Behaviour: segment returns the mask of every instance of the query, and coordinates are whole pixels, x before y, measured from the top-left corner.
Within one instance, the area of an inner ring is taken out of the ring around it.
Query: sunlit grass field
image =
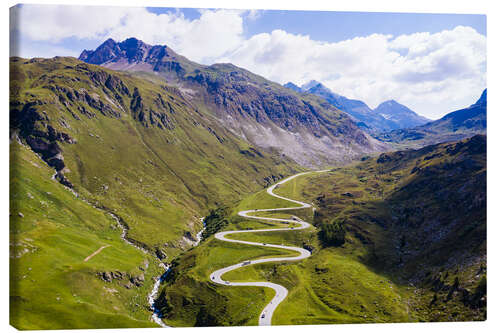
[[[110,216],[92,207],[76,197],[52,178],[53,171],[31,151],[14,142],[11,146],[11,158],[15,167],[11,169],[10,197],[10,286],[11,324],[20,329],[102,328],[121,327],[153,327],[158,326],[151,322],[146,296],[152,288],[152,277],[160,274],[161,270],[154,259],[120,239],[121,230]],[[103,271],[120,271],[134,275],[145,274],[144,286],[127,289],[117,282],[106,283],[95,275]],[[85,263],[84,259],[104,245],[109,245]],[[144,273],[138,267],[145,267],[145,260],[149,263]]]
[[[317,236],[317,229],[313,226],[309,229],[228,235],[228,238],[259,242],[297,246],[309,245],[313,247],[312,257],[297,262],[271,263],[247,266],[224,275],[224,279],[232,281],[270,281],[284,285],[289,291],[289,295],[277,309],[273,317],[273,324],[310,324],[333,323],[378,322],[394,322],[410,320],[405,303],[407,296],[406,290],[396,285],[387,278],[372,271],[357,259],[364,250],[353,247],[333,249],[322,249]],[[213,284],[208,281],[209,274],[216,269],[246,260],[278,255],[274,249],[255,246],[237,246],[237,250],[233,248],[235,244],[216,240],[212,237],[188,254],[180,256],[177,260],[180,265],[175,269],[178,275],[189,275],[191,285],[206,285],[202,295],[192,294],[195,299],[209,299],[225,309],[225,313],[211,312],[218,324],[227,323],[226,319],[238,316],[238,309],[228,308],[219,296],[231,293],[231,301],[237,299],[243,303],[247,296],[247,302],[252,306],[257,317],[266,303],[254,301],[260,297],[233,291],[246,289]],[[224,230],[229,230],[283,227],[289,228],[291,225],[245,219],[235,215],[239,210],[285,207],[294,206],[288,202],[268,195],[264,190],[242,200],[232,211],[231,223]],[[298,200],[303,200],[304,185],[316,177],[324,177],[324,174],[311,174],[296,178],[274,190],[278,194]],[[282,218],[288,218],[293,214],[313,224],[312,209],[297,210],[290,212],[258,212],[251,215]],[[178,289],[191,290],[185,279],[176,278],[164,288],[166,297],[169,301],[173,298],[168,295]],[[166,323],[173,323],[182,315],[172,305],[167,315]],[[256,325],[256,318],[248,318],[243,325]],[[193,307],[191,311],[195,313],[200,308]],[[192,322],[183,322],[182,326],[190,325]],[[270,288],[267,292],[274,293]]]

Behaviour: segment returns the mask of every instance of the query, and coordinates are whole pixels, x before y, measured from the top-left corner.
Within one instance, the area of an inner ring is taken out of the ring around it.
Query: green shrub
[[[339,219],[334,220],[326,223],[322,223],[320,227],[319,236],[324,246],[342,246],[345,242],[345,237],[346,233],[344,225],[346,221]]]
[[[214,210],[211,210],[209,215],[204,218],[205,229],[202,234],[202,240],[206,239],[217,232],[222,229],[229,223],[227,219],[229,213],[227,208],[218,208]]]

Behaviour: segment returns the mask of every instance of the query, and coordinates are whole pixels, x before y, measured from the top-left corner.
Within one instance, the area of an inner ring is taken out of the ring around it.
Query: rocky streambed
[[[161,283],[165,280],[168,275],[170,271],[170,266],[165,264],[161,262],[160,264],[165,270],[163,274],[155,279],[155,282],[151,291],[148,295],[148,301],[153,312],[152,318],[154,322],[155,322],[159,325],[164,328],[169,327],[162,321],[160,309],[155,306],[155,303]],[[193,247],[199,245],[202,239],[202,234],[205,229],[205,225],[204,218],[199,218],[203,224],[203,228],[196,234],[196,240],[193,244]]]

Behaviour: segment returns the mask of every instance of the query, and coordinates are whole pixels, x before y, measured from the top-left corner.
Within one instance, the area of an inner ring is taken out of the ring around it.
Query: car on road
[[[261,318],[265,318],[265,314],[262,314]]]
[[[251,261],[244,261],[242,264],[242,266],[248,265],[251,264]]]

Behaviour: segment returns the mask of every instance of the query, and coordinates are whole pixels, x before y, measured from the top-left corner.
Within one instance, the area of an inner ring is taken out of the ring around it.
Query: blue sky
[[[424,31],[433,33],[448,29],[452,29],[459,25],[470,26],[480,33],[486,36],[486,17],[482,15],[458,14],[435,14],[401,13],[348,12],[314,11],[298,11],[260,10],[257,19],[244,21],[244,35],[249,37],[255,34],[271,31],[277,29],[282,29],[295,34],[309,35],[315,40],[335,42],[376,33],[398,35]],[[198,19],[200,15],[200,10],[189,8],[179,9],[188,19]],[[168,8],[149,7],[148,10],[155,13],[163,13],[176,10]]]
[[[152,44],[166,44],[182,55],[200,63],[231,62],[280,83],[291,81],[300,85],[314,79],[322,82],[332,90],[348,97],[361,99],[374,108],[384,100],[395,99],[429,118],[437,118],[453,110],[472,104],[486,86],[486,15],[430,14],[263,10],[257,11],[122,7],[85,7],[46,5],[25,5],[11,10],[12,22],[20,22],[11,26],[12,45],[11,54],[26,57],[51,57],[57,55],[78,56],[83,49],[93,49],[109,37],[120,40],[133,36]]]
[[[259,10],[256,19],[244,19],[243,30],[245,37],[250,37],[256,34],[269,32],[277,29],[281,29],[294,34],[309,35],[313,40],[332,42],[336,42],[361,36],[366,36],[374,33],[399,35],[425,31],[432,33],[452,29],[460,25],[468,26],[473,28],[482,35],[486,36],[486,15],[456,14],[435,14],[401,13],[348,12],[312,11],[299,11]],[[101,40],[68,38],[60,44],[66,49],[73,50],[75,54],[86,48],[95,48],[102,42]],[[180,12],[189,20],[199,19],[201,14],[200,9],[188,8],[147,7],[148,11],[158,14]]]

